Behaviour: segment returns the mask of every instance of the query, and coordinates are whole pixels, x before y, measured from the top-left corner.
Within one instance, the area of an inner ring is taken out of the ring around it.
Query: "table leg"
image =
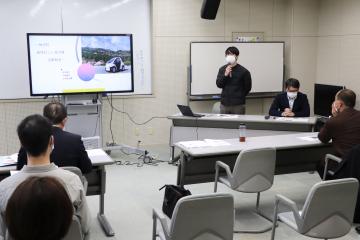
[[[178,185],[183,187],[184,185],[185,172],[187,159],[186,160],[186,155],[182,152],[180,156],[180,162],[178,167],[177,184]]]
[[[174,159],[175,155],[174,157],[175,153],[175,147],[174,146],[170,146],[170,159],[169,163],[173,163]]]
[[[180,158],[180,155],[175,156],[175,146],[171,146],[170,149],[170,161],[167,163],[172,164],[173,164],[177,162]]]
[[[115,234],[113,230],[104,213],[105,196],[106,176],[105,166],[101,166],[100,169],[101,173],[100,179],[101,177],[101,192],[99,198],[99,212],[97,216],[97,218],[106,235],[109,236],[114,236]]]

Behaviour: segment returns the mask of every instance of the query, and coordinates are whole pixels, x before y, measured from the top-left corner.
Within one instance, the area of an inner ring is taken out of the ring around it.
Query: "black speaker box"
[[[221,0],[203,0],[203,2],[201,10],[201,18],[205,19],[214,20],[216,17],[217,12],[220,4]]]

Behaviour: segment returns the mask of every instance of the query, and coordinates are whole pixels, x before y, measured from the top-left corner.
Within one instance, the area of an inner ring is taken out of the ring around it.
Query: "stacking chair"
[[[360,177],[360,170],[358,170],[360,167],[360,160],[359,162],[360,154],[360,144],[353,146],[343,158],[340,158],[334,155],[330,154],[326,154],[325,159],[325,163],[323,176],[323,180],[325,180],[327,176],[337,179],[340,178],[344,178],[353,177],[358,179],[359,181]],[[336,163],[335,166],[335,170],[329,170],[328,166],[330,161]]]
[[[307,197],[304,206],[300,212],[295,202],[281,195],[276,195],[273,226],[272,231],[271,240],[274,240],[276,224],[278,218],[284,223],[299,233],[306,236],[315,238],[326,239],[338,238],[347,234],[351,229],[359,184],[357,180],[353,178],[347,178],[343,179],[319,182],[312,187]],[[290,212],[278,213],[278,208],[281,203],[283,205],[290,210]]]
[[[264,191],[270,188],[273,183],[276,159],[276,150],[273,148],[264,148],[260,149],[255,149],[243,150],[238,156],[232,173],[228,165],[220,161],[216,162],[215,171],[216,169],[215,178],[214,192],[217,192],[217,185],[219,181],[228,187],[236,191],[247,193],[257,193],[256,210],[256,214],[253,214],[252,219],[243,219],[245,216],[236,219],[236,225],[246,222],[251,222],[250,226],[237,228],[233,231],[236,232],[261,233],[270,230],[272,225],[270,221],[262,216],[259,209],[260,199],[260,192]],[[225,177],[220,176],[220,168],[225,169],[226,175]]]
[[[63,240],[83,240],[84,238],[82,233],[80,221],[79,221],[77,216],[74,215],[73,218],[70,228],[67,234]]]
[[[331,170],[328,170],[329,161],[331,160],[332,161],[336,162],[337,164],[341,164],[342,162],[342,158],[340,158],[334,155],[330,154],[326,154],[325,159],[325,164],[323,176],[322,180],[326,180],[326,178],[328,175],[333,176],[335,175],[335,172]]]
[[[233,240],[234,208],[234,204],[233,197],[229,194],[208,194],[206,195],[193,195],[184,197],[179,200],[176,205],[171,219],[170,220],[158,210],[154,209],[153,212],[153,232],[152,239],[155,240],[157,236],[162,240]],[[160,230],[157,234],[157,225],[158,219],[160,222]]]
[[[85,194],[86,194],[88,186],[88,182],[85,176],[84,176],[79,168],[72,166],[63,166],[65,167],[60,167],[63,169],[71,172],[79,176],[80,179],[84,187]]]

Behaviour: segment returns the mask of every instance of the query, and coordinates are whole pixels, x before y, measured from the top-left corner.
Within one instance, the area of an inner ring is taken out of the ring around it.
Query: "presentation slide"
[[[28,46],[31,95],[42,95],[61,94],[103,92],[133,92],[132,45],[132,39],[131,35],[62,35],[28,34]]]

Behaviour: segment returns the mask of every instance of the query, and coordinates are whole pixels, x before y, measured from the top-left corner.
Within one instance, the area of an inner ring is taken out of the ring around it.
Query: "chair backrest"
[[[181,198],[177,203],[175,207],[170,226],[170,235],[172,240],[233,240],[234,212],[234,201],[232,195],[228,194],[207,194],[205,195],[193,195]]]
[[[86,194],[88,185],[88,182],[85,176],[84,176],[79,168],[72,166],[62,166],[64,167],[60,167],[63,169],[71,172],[77,175],[80,179],[84,187],[85,194]]]
[[[212,113],[219,114],[220,112],[220,102],[215,102],[213,105],[212,109]]]
[[[276,160],[276,152],[275,148],[262,148],[260,149],[253,149],[243,150],[238,156],[234,167],[233,174],[232,178],[229,178],[230,183],[232,189],[237,190],[243,192],[259,192],[264,191],[268,189],[272,186],[274,177],[275,166]]]
[[[83,236],[80,223],[78,217],[74,215],[73,218],[70,228],[67,234],[63,240],[82,240],[83,238]]]
[[[359,184],[357,180],[353,178],[346,178],[344,179],[334,180],[319,182],[313,186],[308,195],[301,213],[302,223],[298,224],[298,228],[299,232],[310,237],[323,238],[338,238],[348,233],[351,228],[353,219]]]

